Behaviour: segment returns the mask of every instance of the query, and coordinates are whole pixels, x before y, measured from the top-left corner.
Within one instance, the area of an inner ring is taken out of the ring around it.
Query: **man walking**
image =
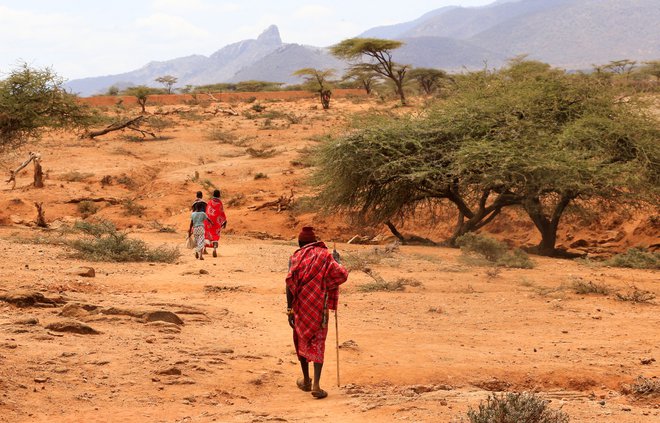
[[[296,382],[299,389],[310,393],[319,400],[329,395],[320,386],[320,379],[324,359],[325,343],[328,331],[329,310],[337,310],[339,286],[347,280],[348,270],[339,263],[339,255],[335,252],[331,254],[323,242],[318,241],[312,227],[303,227],[298,238],[299,248],[290,258],[288,274],[286,280],[287,311],[289,324],[293,329],[294,344],[304,377]],[[309,361],[314,363],[313,381],[309,376]]]

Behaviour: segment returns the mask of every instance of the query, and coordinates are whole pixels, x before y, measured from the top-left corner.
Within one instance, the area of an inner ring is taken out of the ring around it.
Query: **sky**
[[[357,35],[369,28],[412,20],[431,10],[450,5],[474,7],[491,3],[495,0],[339,0],[115,0],[107,1],[85,0],[0,0],[0,78],[23,62],[35,67],[50,67],[58,74],[66,79],[115,74],[137,69],[151,61],[160,61],[196,54],[209,55],[228,44],[246,39],[254,39],[271,24],[277,24],[284,42],[321,46],[328,46]]]

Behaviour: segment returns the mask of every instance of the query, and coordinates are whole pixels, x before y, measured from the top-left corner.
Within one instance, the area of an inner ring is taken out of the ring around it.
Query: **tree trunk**
[[[37,217],[36,222],[37,226],[45,228],[49,226],[48,225],[45,219],[45,213],[43,209],[43,203],[39,203],[35,202],[34,204],[37,209]]]
[[[44,187],[43,176],[43,172],[42,167],[40,163],[40,158],[36,157],[33,161],[34,167],[34,177],[33,186],[37,188],[42,188]]]
[[[404,106],[408,105],[407,104],[404,91],[403,88],[403,81],[397,80],[396,81],[397,93],[399,94],[401,103]]]
[[[538,197],[534,197],[524,200],[523,207],[540,233],[542,238],[540,243],[536,248],[538,254],[546,256],[555,256],[557,253],[556,246],[558,226],[562,215],[565,209],[575,196],[569,193],[561,196],[559,201],[556,205],[550,218],[546,216],[543,210],[543,205]]]
[[[385,222],[386,225],[390,230],[395,237],[398,238],[401,243],[405,245],[406,241],[404,237],[396,228],[392,222],[388,220],[389,221]]]

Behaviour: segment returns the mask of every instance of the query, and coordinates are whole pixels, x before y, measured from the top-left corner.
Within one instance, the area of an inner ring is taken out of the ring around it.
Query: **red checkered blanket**
[[[324,305],[329,309],[336,310],[338,302],[339,286],[347,280],[348,271],[336,262],[322,241],[307,245],[296,251],[291,258],[289,272],[286,279],[286,285],[294,297],[292,305],[295,322],[295,330],[300,346],[298,353],[303,356],[301,349],[320,336],[325,340],[322,326],[324,315]]]

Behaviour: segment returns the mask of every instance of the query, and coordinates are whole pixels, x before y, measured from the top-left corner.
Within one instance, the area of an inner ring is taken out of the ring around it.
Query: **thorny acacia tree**
[[[443,70],[431,68],[414,68],[408,73],[408,78],[416,81],[420,87],[420,88],[426,95],[430,95],[439,88],[443,80],[450,80],[449,75]]]
[[[360,65],[355,65],[350,68],[344,75],[342,79],[345,81],[354,81],[361,85],[364,90],[366,91],[367,95],[371,94],[375,84],[379,81],[380,76],[375,72],[371,68]]]
[[[167,94],[172,94],[172,89],[178,80],[179,79],[171,75],[167,75],[156,78],[155,81],[161,84],[166,88]]]
[[[649,200],[657,202],[660,184],[660,150],[658,124],[639,112],[640,108],[630,102],[616,101],[615,91],[598,78],[584,75],[570,75],[541,63],[518,60],[499,72],[476,72],[457,78],[453,95],[443,104],[420,116],[370,116],[359,122],[347,135],[328,143],[320,150],[319,167],[315,177],[321,188],[320,196],[329,209],[356,212],[370,223],[388,223],[391,219],[408,217],[425,204],[432,208],[447,199],[457,207],[459,217],[454,237],[481,228],[494,219],[506,207],[521,205],[543,237],[537,252],[548,255],[555,254],[557,228],[566,208],[577,200],[595,199],[615,202]]]
[[[400,98],[402,105],[406,105],[406,100],[404,90],[404,82],[409,66],[395,63],[392,58],[392,51],[404,45],[400,41],[372,38],[353,38],[344,40],[331,48],[331,53],[338,58],[354,62],[352,68],[366,69],[370,70],[383,77],[389,79],[394,83],[396,91]],[[370,62],[360,62],[365,56],[369,58]]]
[[[303,77],[304,79],[304,86],[310,91],[318,93],[323,109],[329,109],[330,105],[330,101],[332,94],[332,87],[333,85],[329,78],[331,78],[335,73],[334,69],[320,70],[312,68],[304,68],[296,71],[293,75]]]
[[[66,92],[62,85],[64,81],[49,68],[38,69],[30,68],[26,63],[9,73],[8,77],[0,81],[0,150],[17,146],[38,135],[44,128],[68,128],[85,126],[89,121],[91,116],[87,108],[78,103],[75,95]]]

